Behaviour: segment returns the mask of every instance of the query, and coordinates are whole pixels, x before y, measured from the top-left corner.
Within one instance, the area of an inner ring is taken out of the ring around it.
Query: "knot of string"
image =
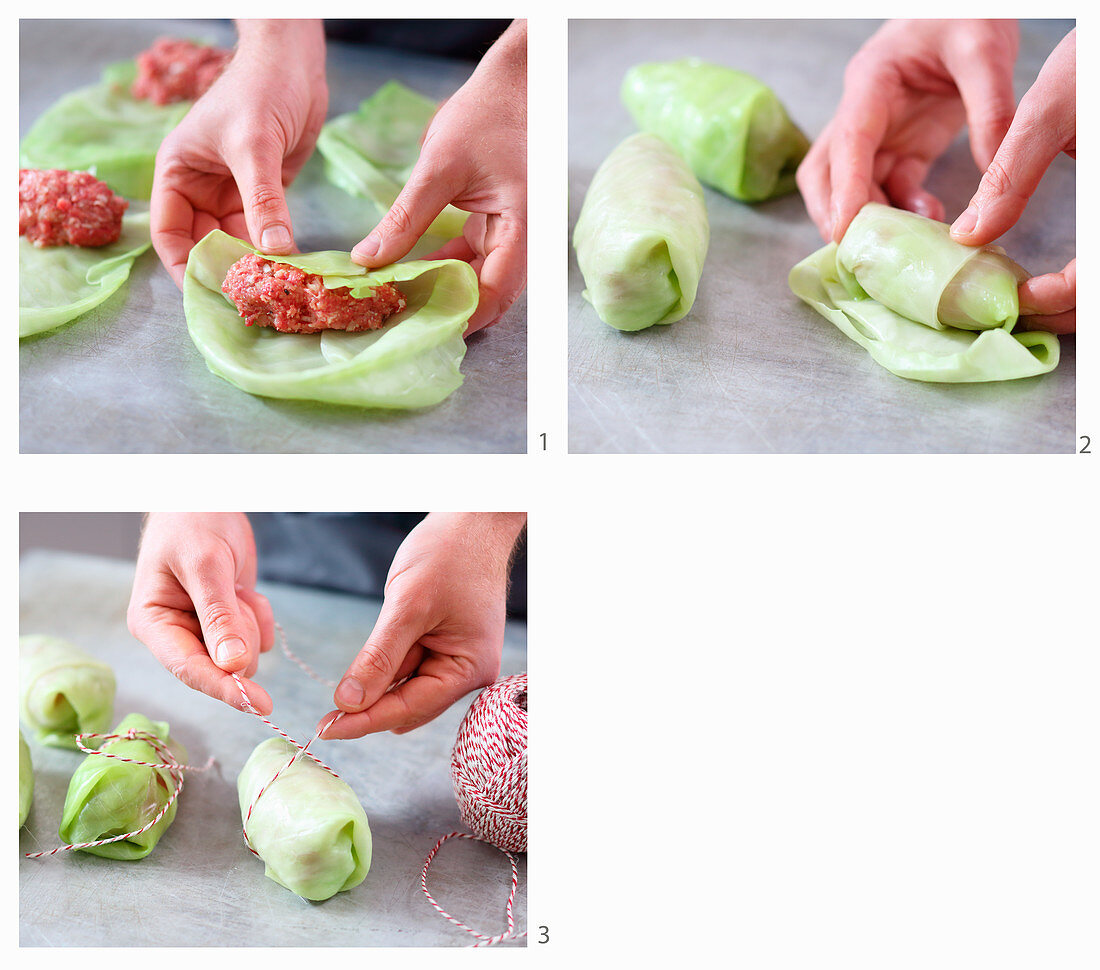
[[[134,831],[98,840],[62,845],[50,850],[24,854],[28,858],[40,858],[71,850],[85,849],[130,839],[141,835],[153,828],[176,802],[184,786],[184,771],[205,771],[215,763],[212,755],[203,766],[193,766],[180,763],[163,739],[149,732],[130,728],[127,732],[106,734],[88,732],[75,735],[75,741],[79,749],[88,755],[110,758],[132,765],[166,770],[174,783],[173,788],[166,802],[149,822]],[[115,741],[141,741],[150,745],[163,761],[151,762],[128,757],[106,750],[87,747],[84,741],[97,738],[103,745]]]

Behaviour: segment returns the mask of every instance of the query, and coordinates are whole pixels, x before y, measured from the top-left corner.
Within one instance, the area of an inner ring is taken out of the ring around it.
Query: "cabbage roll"
[[[661,138],[641,132],[626,139],[602,163],[589,186],[572,238],[586,286],[583,296],[592,304],[603,321],[620,330],[634,331],[679,320],[689,312],[696,294],[709,241],[709,225],[701,186],[681,156]]]
[[[853,296],[841,278],[835,243],[831,243],[793,267],[788,281],[793,292],[868,352],[875,361],[899,377],[932,382],[984,382],[1030,377],[1053,370],[1059,360],[1059,343],[1053,334],[1038,332],[1011,333],[1007,327],[977,331],[949,326],[938,329],[915,321],[873,299]]]
[[[19,801],[20,827],[25,823],[29,813],[33,799],[34,779],[34,772],[29,748],[21,732],[19,732]]]
[[[167,769],[131,764],[99,755],[87,755],[71,778],[58,834],[69,844],[95,841],[136,831],[149,823],[166,804],[178,785]],[[144,858],[153,850],[174,819],[178,805],[177,799],[156,824],[147,831],[128,839],[79,850],[107,858],[128,861]],[[111,733],[121,734],[131,729],[148,733],[166,743],[173,757],[182,764],[186,762],[187,749],[170,737],[168,723],[151,720],[141,714],[129,714]],[[151,743],[141,740],[105,741],[100,750],[144,762],[161,763],[165,760]]]
[[[372,840],[366,815],[350,785],[326,771],[304,755],[270,785],[256,803],[245,827],[250,844],[265,864],[265,875],[305,899],[320,901],[361,884],[371,864]],[[257,794],[295,754],[296,749],[282,738],[272,737],[257,746],[242,769],[238,779],[239,804],[243,822]]]
[[[75,734],[86,732],[101,733],[107,729],[113,715],[115,680],[112,668],[65,640],[47,636],[25,636],[20,638],[20,675],[21,717],[28,728],[33,729],[37,742],[48,745],[76,749]]]
[[[680,152],[703,183],[742,201],[762,201],[795,190],[795,172],[810,145],[772,90],[751,75],[693,58],[637,65],[626,72],[621,97],[641,130],[657,133]]]
[[[1005,329],[1011,331],[1018,317],[1018,284],[1029,275],[995,246],[968,247],[951,239],[947,224],[877,203],[868,203],[856,215],[837,248],[837,273],[852,299],[872,298],[909,319],[942,330],[949,326],[969,330]]]

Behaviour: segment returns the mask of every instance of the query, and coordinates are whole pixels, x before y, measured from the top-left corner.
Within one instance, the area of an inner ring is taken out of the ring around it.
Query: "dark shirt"
[[[353,20],[324,20],[325,35],[333,40],[409,50],[424,54],[453,58],[477,62],[510,24],[510,20],[379,20],[366,18]]]
[[[256,543],[259,575],[262,579],[381,598],[390,566],[401,543],[411,530],[425,517],[425,513],[249,513]],[[526,564],[525,543],[521,543],[513,564],[508,600],[508,613],[516,618],[526,615]]]

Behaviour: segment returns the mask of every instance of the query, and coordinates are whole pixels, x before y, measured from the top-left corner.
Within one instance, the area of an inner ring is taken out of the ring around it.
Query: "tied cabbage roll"
[[[19,803],[20,827],[25,823],[29,813],[33,799],[34,781],[34,772],[29,748],[21,732],[19,736]]]
[[[190,251],[183,289],[185,314],[190,335],[213,373],[251,394],[377,408],[420,408],[439,403],[463,383],[459,366],[465,354],[464,330],[478,303],[478,280],[471,266],[459,260],[411,261],[369,270],[351,261],[349,254],[333,251],[265,257],[323,277],[326,288],[349,287],[354,295],[367,294],[382,283],[395,283],[408,302],[405,310],[392,316],[382,328],[362,332],[326,331],[319,334],[281,333],[268,327],[246,326],[233,302],[220,290],[228,269],[247,253],[263,254],[221,230],[213,230]]]
[[[37,119],[20,144],[19,163],[21,168],[89,170],[119,194],[128,198],[150,199],[156,153],[162,141],[186,114],[193,102],[186,101],[162,106],[132,97],[130,88],[137,75],[137,63],[131,60],[110,65],[104,71],[99,82],[64,96]]]
[[[178,785],[167,769],[131,764],[99,755],[87,755],[71,778],[58,834],[69,844],[95,841],[136,831],[149,823],[166,804]],[[178,799],[149,831],[126,839],[80,850],[106,858],[128,861],[144,858],[153,850],[174,819],[178,805]],[[141,714],[130,714],[119,723],[112,733],[121,734],[131,729],[147,732],[167,744],[174,758],[182,764],[186,762],[187,749],[170,737],[168,723],[151,720]],[[141,740],[106,741],[100,750],[143,762],[160,763],[166,761],[151,743]]]
[[[637,331],[656,324],[669,324],[686,316],[695,299],[709,240],[709,225],[701,186],[682,157],[661,138],[643,132],[627,138],[602,163],[589,186],[572,238],[586,286],[584,294],[604,322],[622,331]]]
[[[320,901],[361,884],[371,867],[372,841],[366,814],[351,787],[303,755],[270,785],[256,803],[246,824],[247,838],[264,863],[266,876],[304,899]],[[293,757],[297,749],[277,736],[260,743],[254,750],[237,778],[242,823],[256,796]]]
[[[696,175],[705,184],[741,201],[760,201],[791,192],[795,187],[795,171],[810,145],[772,90],[753,76],[694,58],[685,59],[636,65],[627,72],[622,87],[622,99],[640,128],[660,135],[683,155]]]
[[[136,259],[150,247],[149,213],[124,214],[121,237],[113,244],[96,248],[72,246],[35,247],[22,236],[19,240],[19,334],[21,338],[51,330],[70,322],[105,301],[126,282]]]
[[[330,181],[350,194],[370,200],[378,207],[380,216],[389,210],[409,177],[420,153],[421,139],[437,108],[436,103],[397,81],[389,81],[361,103],[356,111],[335,117],[323,125],[316,145],[325,161],[325,171]],[[429,227],[428,233],[445,238],[460,236],[468,214],[448,205]]]
[[[37,742],[48,745],[76,749],[75,734],[105,732],[112,718],[116,684],[112,668],[65,640],[47,636],[25,636],[20,638],[20,672],[21,718],[34,733]]]
[[[838,275],[852,299],[873,299],[911,320],[941,330],[949,326],[969,330],[1005,329],[1011,331],[1018,318],[1018,284],[1029,276],[997,246],[969,247],[951,239],[947,225],[916,214],[877,203],[868,203],[856,215],[838,246],[836,257]]]
[[[848,234],[839,246],[831,242],[792,268],[788,285],[795,294],[865,349],[877,363],[900,377],[931,382],[986,382],[1031,377],[1054,370],[1059,360],[1059,342],[1054,335],[1042,332],[1010,332],[1016,320],[1015,275],[990,251],[988,261],[979,250],[967,264],[966,285],[951,287],[960,267],[939,253],[916,249],[910,250],[911,267],[895,251],[888,258],[898,281],[898,294],[889,291],[890,273],[863,264],[849,263],[856,275],[842,264],[841,252]],[[904,287],[907,278],[919,278],[938,265],[943,271],[929,282],[930,293]],[[956,319],[963,311],[972,315],[967,329],[945,324],[943,319]],[[942,309],[953,288],[959,297],[948,314]],[[1002,319],[1002,325],[987,329],[975,329],[979,323]],[[894,306],[872,298],[870,288],[884,294]],[[937,233],[924,237],[930,250],[942,236]],[[1004,280],[1012,279],[1011,300],[1005,295]],[[988,290],[982,285],[984,276],[989,276]],[[905,314],[922,316],[921,323]]]

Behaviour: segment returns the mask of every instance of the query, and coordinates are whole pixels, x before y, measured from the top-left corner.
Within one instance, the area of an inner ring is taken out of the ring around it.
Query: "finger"
[[[497,322],[521,293],[526,283],[526,226],[517,219],[502,216],[494,224],[491,231],[492,249],[487,253],[480,271],[479,284],[479,303],[467,326],[466,335]]]
[[[455,196],[455,190],[445,178],[432,176],[425,167],[414,172],[387,213],[374,229],[351,250],[351,258],[361,265],[372,267],[387,265],[404,257],[415,245],[440,213]]]
[[[1060,335],[1076,333],[1076,309],[1074,308],[1063,313],[1047,315],[1034,315],[1020,318],[1024,321],[1024,330],[1043,331]]]
[[[245,221],[252,244],[266,254],[286,254],[292,252],[294,247],[291,219],[281,178],[281,150],[271,148],[261,154],[251,150],[246,158],[239,161],[229,160],[243,204]]]
[[[846,83],[846,90],[835,119],[835,131],[829,147],[829,166],[832,182],[832,193],[830,203],[830,239],[839,242],[852,219],[873,196],[874,187],[873,172],[874,161],[886,130],[887,119],[880,82],[870,77],[851,87]]]
[[[945,210],[942,202],[924,188],[923,184],[929,169],[929,164],[923,160],[912,156],[906,156],[898,160],[884,181],[884,186],[888,197],[893,205],[942,222],[945,216]]]
[[[983,170],[988,168],[1012,123],[1016,108],[1012,74],[1016,50],[1004,50],[1004,38],[984,35],[979,43],[989,45],[987,49],[949,49],[945,54],[945,64],[954,79],[966,112],[972,154],[978,167]]]
[[[1075,144],[1075,48],[1066,39],[1047,62],[1035,82],[1022,99],[1009,128],[967,209],[954,223],[950,234],[959,241],[971,245],[983,245],[996,239],[1016,223],[1051,162],[1062,150]]]
[[[182,289],[188,256],[194,244],[193,231],[194,212],[190,203],[183,195],[167,187],[158,175],[150,202],[150,217],[151,237],[154,249],[169,274],[178,287]]]
[[[344,715],[323,735],[328,739],[349,739],[383,731],[410,729],[430,721],[446,710],[456,701],[471,689],[472,685],[447,682],[435,677],[417,676],[396,689],[385,694],[365,711]]]
[[[241,691],[232,675],[218,668],[211,660],[202,642],[197,635],[198,627],[191,629],[177,621],[146,616],[136,622],[133,631],[135,636],[144,643],[170,673],[187,686],[223,702],[238,710],[243,709]],[[242,683],[251,702],[261,713],[268,714],[274,709],[270,697],[264,689],[242,676]]]
[[[457,259],[469,264],[477,255],[463,235],[449,241],[433,252],[424,256],[423,259],[430,260]]]
[[[363,648],[350,665],[334,692],[334,704],[341,710],[350,713],[364,710],[374,703],[394,682],[405,658],[425,631],[417,607],[401,601],[391,607],[384,601],[382,612]]]
[[[253,612],[260,635],[259,644],[259,652],[267,652],[271,650],[275,641],[275,626],[273,610],[267,598],[254,590],[239,585],[236,589],[238,598],[248,605]]]
[[[1049,315],[1060,314],[1076,308],[1076,260],[1074,259],[1061,272],[1046,274],[1026,280],[1019,288],[1020,313],[1024,315]]]
[[[260,630],[251,610],[242,610],[242,604],[238,599],[231,569],[215,556],[205,556],[196,561],[186,563],[180,570],[179,581],[191,598],[207,652],[217,667],[228,672],[246,671],[254,666],[259,649]]]
[[[831,193],[828,162],[828,127],[814,143],[798,168],[796,174],[796,180],[810,219],[817,227],[823,239],[829,239],[832,225],[830,206]]]

